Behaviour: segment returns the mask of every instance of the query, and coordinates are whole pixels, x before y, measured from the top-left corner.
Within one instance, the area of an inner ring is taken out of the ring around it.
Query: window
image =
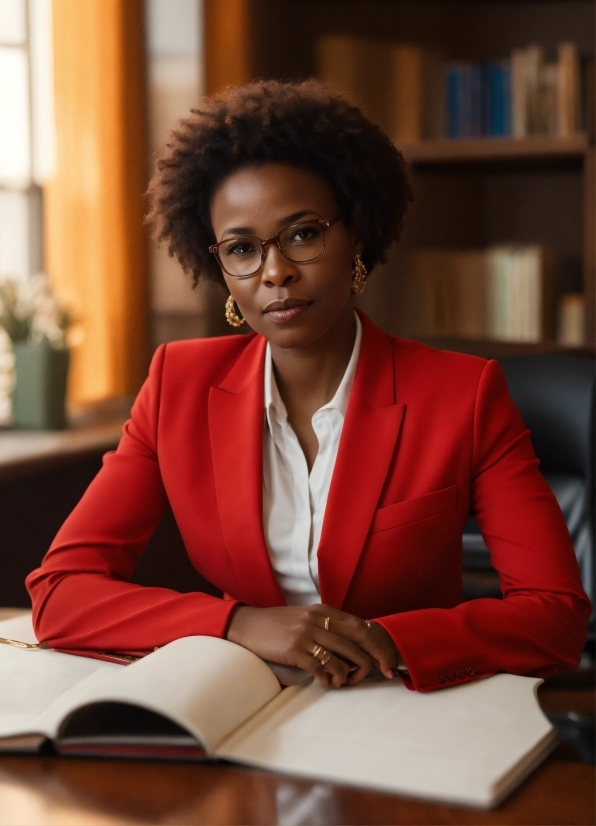
[[[51,25],[52,0],[0,0],[0,277],[10,277],[22,280],[43,269],[42,224],[42,184],[52,171],[54,160],[53,89]],[[9,412],[6,372],[10,360],[6,355],[7,344],[0,342],[0,421],[6,418]]]

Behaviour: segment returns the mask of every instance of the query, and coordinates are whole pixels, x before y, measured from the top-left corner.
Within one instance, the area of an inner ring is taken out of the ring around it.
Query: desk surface
[[[51,757],[0,757],[0,826],[63,826],[67,824],[227,824],[400,824],[595,824],[595,768],[576,761],[570,749],[561,745],[536,772],[496,811],[487,812],[408,799],[401,797],[300,780],[222,764],[206,765],[183,763],[108,761]],[[550,690],[540,692],[543,708],[553,711],[574,710],[583,713],[594,713],[594,694],[592,690]],[[10,614],[0,611],[2,620]]]
[[[356,790],[324,783],[313,783],[225,765],[204,765],[126,762],[58,758],[0,757],[0,825],[5,826],[41,826],[73,824],[257,824],[519,824],[594,824],[594,767],[567,760],[556,752],[497,811],[488,812],[410,800],[400,797]]]

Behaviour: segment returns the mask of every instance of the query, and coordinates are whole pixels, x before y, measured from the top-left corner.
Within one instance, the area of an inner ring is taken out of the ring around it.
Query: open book
[[[321,688],[309,681],[283,689],[268,665],[243,647],[219,638],[194,636],[176,640],[128,667],[42,649],[24,650],[0,644],[0,751],[33,752],[49,747],[61,754],[187,759],[223,759],[279,772],[436,800],[485,807],[495,806],[543,759],[556,743],[556,733],[540,710],[535,695],[541,680],[503,674],[425,694],[409,691],[396,675],[395,680],[371,679],[358,686],[336,690]],[[29,616],[0,622],[0,636],[30,642],[35,641]]]

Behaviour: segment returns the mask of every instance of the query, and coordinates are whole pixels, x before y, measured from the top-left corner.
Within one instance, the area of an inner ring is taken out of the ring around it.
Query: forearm
[[[177,638],[194,635],[225,636],[230,615],[237,603],[200,593],[183,594],[168,589],[141,586],[107,577],[100,574],[72,572],[63,576],[30,578],[29,586],[34,598],[34,626],[38,639],[60,649],[135,652],[152,650]]]
[[[402,656],[409,675],[406,684],[419,691],[428,691],[456,683],[469,681],[501,671],[516,674],[548,674],[558,668],[570,670],[578,665],[585,639],[585,629],[590,610],[589,602],[582,597],[572,594],[525,593],[509,597],[505,600],[489,599],[472,600],[452,608],[429,608],[382,617],[376,620],[390,634]]]

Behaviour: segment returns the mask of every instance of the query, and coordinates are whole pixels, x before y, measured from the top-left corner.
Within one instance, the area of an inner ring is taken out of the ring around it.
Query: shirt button
[[[456,675],[457,678],[461,680],[462,679],[464,678],[464,673],[462,672],[457,672]]]
[[[449,681],[454,681],[458,678],[457,677],[455,673],[451,673],[447,675]]]
[[[473,667],[469,667],[466,671],[466,674],[471,677],[472,676],[476,675],[477,672],[476,671]]]
[[[437,681],[440,683],[445,683],[447,679],[446,676],[441,674],[441,675],[438,676]]]

